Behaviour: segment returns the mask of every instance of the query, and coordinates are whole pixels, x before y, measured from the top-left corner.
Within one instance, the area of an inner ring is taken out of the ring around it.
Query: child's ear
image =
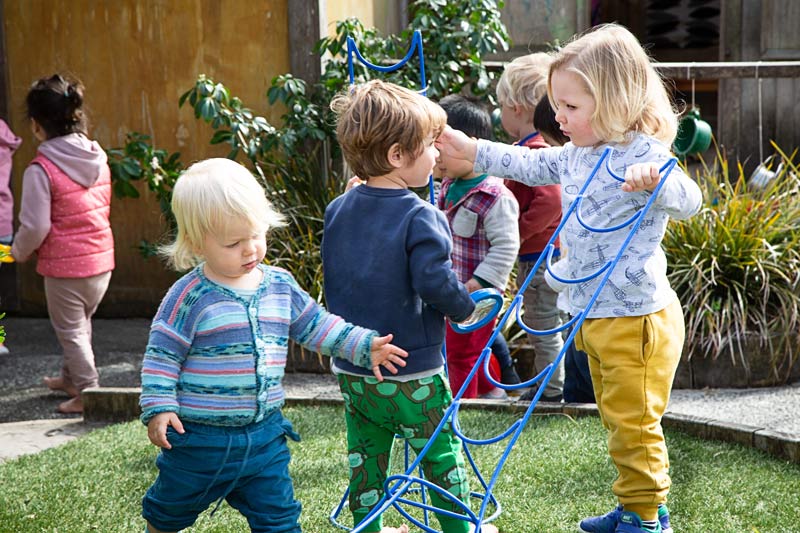
[[[395,168],[401,168],[404,164],[404,156],[403,151],[398,143],[394,143],[389,149],[387,153],[387,159],[390,165]]]
[[[198,243],[191,241],[189,241],[190,248],[192,253],[193,254],[197,257],[203,257],[202,250],[202,246]]]

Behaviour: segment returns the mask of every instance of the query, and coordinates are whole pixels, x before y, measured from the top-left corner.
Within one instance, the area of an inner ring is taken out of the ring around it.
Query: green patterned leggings
[[[360,523],[382,498],[384,483],[390,470],[391,451],[396,435],[404,436],[415,451],[419,452],[426,444],[443,417],[444,412],[453,400],[445,376],[441,375],[404,382],[386,380],[379,383],[376,378],[339,374],[338,378],[341,392],[344,398],[350,471],[350,485],[349,504],[355,524]],[[445,489],[462,501],[468,500],[469,489],[460,440],[456,437],[449,422],[442,430],[426,453],[422,465],[426,479]],[[436,514],[444,533],[465,533],[469,531],[469,522]],[[459,513],[461,509],[430,490],[432,503],[436,507]],[[382,517],[378,516],[365,531],[381,531]]]

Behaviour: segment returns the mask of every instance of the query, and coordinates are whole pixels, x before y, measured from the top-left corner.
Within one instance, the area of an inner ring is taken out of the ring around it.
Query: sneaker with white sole
[[[505,390],[498,387],[496,387],[491,390],[479,396],[479,399],[502,400],[508,400],[508,396]]]
[[[619,519],[623,511],[623,505],[618,505],[615,509],[604,515],[586,518],[579,523],[578,530],[583,533],[615,533]],[[665,503],[658,506],[658,520],[660,524],[662,533],[673,533],[673,529],[671,528],[669,512]]]

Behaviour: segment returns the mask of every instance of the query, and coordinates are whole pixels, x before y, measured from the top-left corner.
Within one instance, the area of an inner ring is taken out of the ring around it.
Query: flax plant
[[[695,176],[704,194],[704,206],[698,214],[686,221],[674,221],[669,225],[663,243],[670,268],[669,278],[683,305],[687,329],[688,357],[717,357],[726,353],[735,365],[741,364],[749,375],[751,366],[749,355],[754,350],[769,354],[771,381],[785,382],[798,357],[798,327],[800,323],[800,230],[797,222],[800,218],[800,173],[793,158],[774,147],[784,161],[784,168],[764,190],[748,188],[742,164],[731,167],[718,150],[716,159],[710,167],[704,163]]]

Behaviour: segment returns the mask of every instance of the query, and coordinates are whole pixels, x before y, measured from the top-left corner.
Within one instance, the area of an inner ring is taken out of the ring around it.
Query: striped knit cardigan
[[[371,343],[377,332],[352,325],[318,305],[296,282],[290,273],[282,269],[261,265],[263,280],[253,296],[247,300],[228,289],[207,279],[200,265],[175,283],[166,294],[153,321],[142,368],[141,419],[145,424],[159,412],[175,412],[184,421],[220,426],[241,426],[260,421],[270,412],[281,407],[285,397],[282,385],[289,338],[314,352],[345,359],[359,366],[371,368]]]

